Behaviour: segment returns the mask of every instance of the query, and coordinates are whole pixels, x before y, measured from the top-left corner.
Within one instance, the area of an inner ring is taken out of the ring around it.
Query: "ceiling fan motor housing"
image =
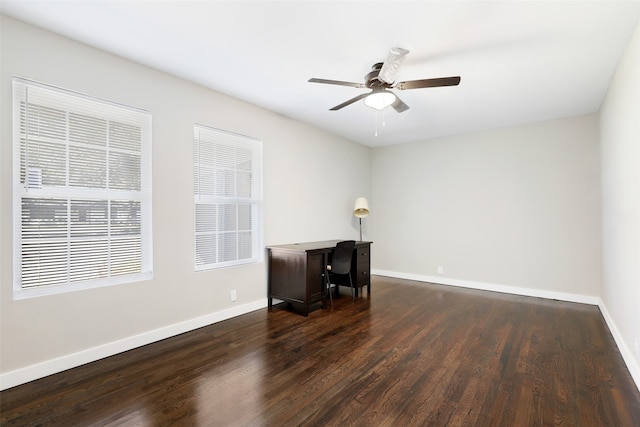
[[[381,69],[384,64],[380,62],[373,65],[372,67],[372,71],[365,75],[365,86],[372,89],[390,87],[391,85],[382,81],[378,77]]]

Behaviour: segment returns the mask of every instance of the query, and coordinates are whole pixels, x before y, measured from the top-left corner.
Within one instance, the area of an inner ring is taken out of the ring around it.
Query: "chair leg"
[[[354,288],[351,276],[351,273],[348,274],[349,278],[350,284],[352,296],[352,300],[355,301],[355,288]]]
[[[331,287],[328,270],[325,269],[326,285],[326,291],[328,292],[331,306],[333,309],[333,304],[331,291]]]
[[[327,305],[326,303],[327,299],[326,292],[326,274],[322,272],[321,277],[322,281],[325,288],[325,289],[322,293],[322,309],[326,309]]]

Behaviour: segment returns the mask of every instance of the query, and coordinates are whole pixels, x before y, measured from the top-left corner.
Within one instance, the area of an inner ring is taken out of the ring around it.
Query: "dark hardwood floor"
[[[281,306],[258,311],[0,392],[0,416],[1,426],[298,426],[640,426],[640,396],[597,307],[593,306],[374,277],[371,296],[361,297],[354,303],[344,291],[333,309],[316,309],[306,318]]]

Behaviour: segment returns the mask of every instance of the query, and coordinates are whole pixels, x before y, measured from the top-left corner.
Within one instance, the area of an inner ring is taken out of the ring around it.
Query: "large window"
[[[262,144],[259,140],[202,126],[196,125],[194,129],[194,186],[195,220],[195,270],[201,270],[262,261]]]
[[[21,298],[148,279],[152,274],[151,197],[151,119],[150,113],[96,99],[83,95],[18,78],[13,79],[14,196],[14,297]]]

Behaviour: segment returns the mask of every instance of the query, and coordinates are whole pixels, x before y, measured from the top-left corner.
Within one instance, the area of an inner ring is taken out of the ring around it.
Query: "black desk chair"
[[[355,296],[353,282],[351,276],[351,265],[352,257],[355,245],[355,240],[349,240],[347,241],[342,241],[337,243],[332,255],[330,263],[326,265],[327,293],[328,291],[332,308],[333,304],[331,292],[331,278],[336,275],[342,275],[340,276],[348,275],[350,285],[352,294],[352,299],[355,300]],[[336,283],[335,286],[339,286]]]

